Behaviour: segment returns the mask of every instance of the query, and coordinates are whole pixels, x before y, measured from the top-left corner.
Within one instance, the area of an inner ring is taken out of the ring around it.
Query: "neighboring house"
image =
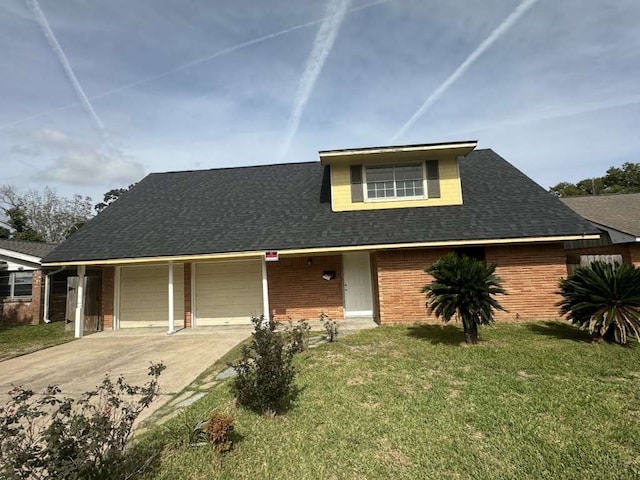
[[[475,150],[476,141],[327,151],[320,152],[320,162],[298,163],[151,174],[43,259],[46,266],[76,269],[81,277],[90,269],[101,278],[101,321],[104,329],[165,325],[170,332],[182,327],[247,323],[250,316],[267,312],[279,319],[317,319],[322,311],[333,319],[370,318],[382,323],[429,321],[421,288],[430,280],[423,270],[451,249],[494,262],[509,294],[500,300],[509,311],[497,313],[500,320],[521,320],[557,317],[557,280],[566,274],[564,241],[598,238],[600,231],[491,150]],[[77,319],[82,320],[82,304],[78,302]],[[82,334],[81,322],[77,322],[76,336]]]
[[[590,222],[602,232],[601,238],[597,240],[587,240],[568,242],[566,246],[568,253],[568,263],[575,265],[587,263],[591,260],[603,257],[615,257],[626,263],[640,267],[640,193],[630,194],[573,197],[561,198],[564,203]]]
[[[0,239],[0,300],[2,308],[0,310],[0,324],[37,324],[44,315],[44,276],[41,269],[41,258],[53,250],[56,245],[36,242]]]

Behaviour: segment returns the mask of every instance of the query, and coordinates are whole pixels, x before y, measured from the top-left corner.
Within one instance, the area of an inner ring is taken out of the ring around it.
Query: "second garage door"
[[[262,294],[262,270],[261,261],[255,261],[203,263],[195,265],[196,321],[198,326],[234,324],[249,324],[251,316],[258,316],[263,313]]]

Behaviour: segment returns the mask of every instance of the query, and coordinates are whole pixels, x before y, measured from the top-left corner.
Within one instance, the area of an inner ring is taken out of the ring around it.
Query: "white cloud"
[[[39,128],[41,129],[34,130],[31,134],[32,139],[40,143],[51,145],[67,145],[71,140],[65,133],[61,131],[56,129],[46,128]]]
[[[38,180],[51,181],[75,185],[104,185],[108,184],[123,185],[140,180],[144,174],[144,169],[141,164],[118,154],[109,153],[87,149],[69,149],[56,159],[52,165],[43,169],[35,175]]]

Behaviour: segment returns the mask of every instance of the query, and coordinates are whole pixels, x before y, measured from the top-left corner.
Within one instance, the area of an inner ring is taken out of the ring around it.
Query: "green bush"
[[[339,333],[338,328],[338,321],[331,319],[328,315],[321,311],[319,318],[322,323],[327,333],[326,338],[328,342],[335,342],[337,339]]]
[[[291,320],[289,325],[285,331],[288,337],[289,347],[294,354],[303,352],[307,349],[310,329],[311,328],[307,321],[300,320],[294,324]]]
[[[640,341],[640,269],[630,265],[614,265],[601,262],[594,262],[588,267],[579,267],[571,277],[560,280],[560,294],[564,297],[558,304],[562,314],[566,314],[569,321],[589,330],[598,339],[610,339],[621,344],[626,344],[629,333]]]
[[[86,392],[77,400],[70,398],[58,398],[61,391],[57,386],[49,386],[41,396],[36,396],[33,391],[16,386],[10,393],[11,398],[5,406],[0,408],[0,478],[15,479],[49,478],[56,479],[95,479],[128,477],[125,450],[136,418],[158,395],[158,377],[165,368],[162,363],[151,365],[149,369],[150,381],[143,386],[130,386],[120,376],[114,384],[108,375],[94,391]]]
[[[251,342],[247,345],[243,346],[241,359],[236,363],[231,365],[237,373],[232,385],[232,389],[240,405],[259,413],[283,413],[289,408],[295,392],[295,372],[292,362],[294,352],[285,342],[282,336],[276,332],[277,323],[271,319],[266,319],[262,316],[252,318],[254,329]]]

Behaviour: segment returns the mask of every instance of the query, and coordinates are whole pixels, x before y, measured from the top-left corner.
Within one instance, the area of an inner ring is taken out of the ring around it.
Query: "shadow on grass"
[[[458,346],[465,342],[462,328],[457,326],[450,325],[417,324],[410,327],[408,335],[412,337],[427,341],[434,345],[441,344]]]
[[[527,324],[526,328],[534,333],[563,340],[569,340],[586,343],[591,343],[593,337],[588,332],[570,324],[556,321],[545,321],[547,322]]]

